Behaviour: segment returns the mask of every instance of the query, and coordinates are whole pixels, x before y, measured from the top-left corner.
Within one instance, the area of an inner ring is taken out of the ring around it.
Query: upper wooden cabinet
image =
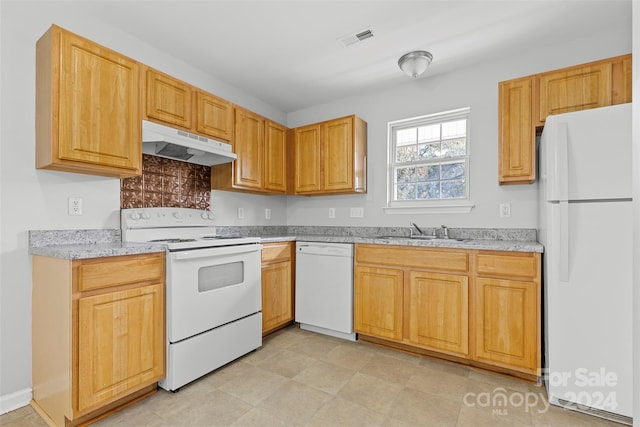
[[[348,116],[294,129],[294,194],[318,195],[323,194],[358,193],[366,193],[367,189],[366,175],[367,147],[367,123],[355,116]]]
[[[535,148],[536,128],[543,126],[548,115],[557,114],[631,102],[631,54],[534,75],[499,83],[499,141],[499,184],[514,184],[533,183],[536,178]]]
[[[287,192],[287,185],[288,139],[288,128],[266,119],[265,126],[265,146],[264,169],[264,186],[266,190],[282,193]]]
[[[536,164],[535,129],[533,125],[533,93],[534,77],[527,77],[499,84],[499,109],[501,113],[498,117],[499,135],[499,178],[501,184],[514,183],[529,183],[534,181]]]
[[[233,134],[233,108],[230,102],[223,99],[202,91],[196,89],[196,132],[210,137],[227,141],[231,141]]]
[[[192,120],[193,88],[189,85],[165,74],[149,68],[145,69],[145,114],[147,118],[162,122],[166,124],[177,126],[189,130],[192,128]]]
[[[233,106],[230,102],[149,67],[145,67],[144,90],[144,117],[149,120],[176,127],[212,138],[229,142],[233,136]]]
[[[253,189],[263,189],[264,155],[264,118],[245,109],[236,108],[235,113],[235,133],[236,137],[233,144],[235,150],[232,150],[239,156],[233,164],[234,174],[234,184],[238,187]]]
[[[246,109],[235,107],[235,125],[233,143],[233,150],[238,156],[234,162],[213,166],[211,170],[211,179],[212,189],[239,191],[258,193],[271,193],[284,194],[287,189],[287,128],[271,121]]]
[[[141,174],[142,161],[141,148],[140,77],[140,64],[122,55],[54,25],[38,41],[36,47],[36,168],[118,177],[129,177]]]
[[[539,100],[538,121],[543,123],[548,115],[564,113],[612,105],[612,63],[608,61],[587,66],[581,66],[545,73],[539,76]]]
[[[313,193],[320,192],[322,187],[321,164],[321,126],[317,124],[295,128],[294,133],[294,193]]]

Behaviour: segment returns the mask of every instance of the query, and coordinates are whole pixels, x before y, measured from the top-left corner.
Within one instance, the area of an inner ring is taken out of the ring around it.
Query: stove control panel
[[[121,229],[142,228],[170,227],[199,226],[214,226],[214,214],[210,211],[186,208],[182,208],[161,207],[159,208],[143,208],[121,209]]]

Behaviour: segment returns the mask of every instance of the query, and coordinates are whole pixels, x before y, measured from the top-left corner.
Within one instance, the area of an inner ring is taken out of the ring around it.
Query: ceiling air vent
[[[371,29],[367,28],[358,32],[354,34],[351,34],[338,38],[338,41],[345,46],[345,47],[359,42],[373,37],[374,35]]]

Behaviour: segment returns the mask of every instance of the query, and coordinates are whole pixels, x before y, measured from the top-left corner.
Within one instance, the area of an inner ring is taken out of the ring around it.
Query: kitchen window
[[[469,212],[473,206],[469,201],[469,107],[391,122],[388,125],[388,196],[387,213],[420,212],[429,213],[433,212],[446,213]]]

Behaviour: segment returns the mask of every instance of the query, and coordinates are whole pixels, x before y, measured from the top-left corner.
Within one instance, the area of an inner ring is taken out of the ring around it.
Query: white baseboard
[[[26,388],[10,394],[0,396],[0,415],[14,410],[29,404],[32,398],[32,388]]]

